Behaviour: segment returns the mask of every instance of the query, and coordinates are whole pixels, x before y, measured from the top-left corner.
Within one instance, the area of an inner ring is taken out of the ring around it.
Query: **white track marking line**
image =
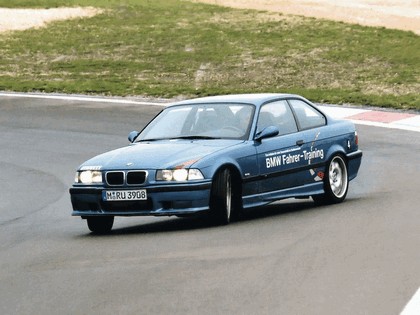
[[[363,125],[391,129],[396,129],[409,131],[420,132],[420,125],[419,127],[415,126],[412,126],[400,125],[396,123],[388,123],[376,122],[360,120],[351,120],[354,124]]]
[[[142,105],[166,106],[169,104],[162,102],[162,103],[143,101],[127,100],[123,99],[103,98],[98,97],[78,96],[54,95],[30,94],[10,93],[6,93],[0,92],[0,96],[12,97],[33,98],[51,99],[66,100],[77,101],[90,102],[113,103],[127,104]]]
[[[419,315],[420,313],[420,288],[419,288],[400,314],[401,315]]]
[[[415,115],[417,116],[407,118],[390,123],[396,125],[401,126],[407,126],[411,127],[416,126],[419,128],[420,128],[420,115]]]

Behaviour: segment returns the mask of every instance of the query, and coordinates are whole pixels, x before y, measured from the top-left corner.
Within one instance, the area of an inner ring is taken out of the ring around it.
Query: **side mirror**
[[[128,138],[129,142],[132,143],[134,142],[139,135],[140,133],[137,131],[133,131],[129,133]]]
[[[254,140],[259,141],[260,141],[263,139],[273,137],[278,135],[279,134],[279,130],[278,127],[274,126],[268,126],[261,131],[257,133]]]

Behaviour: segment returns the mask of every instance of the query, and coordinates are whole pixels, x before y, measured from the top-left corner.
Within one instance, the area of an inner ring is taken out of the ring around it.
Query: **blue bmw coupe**
[[[218,224],[227,224],[245,209],[259,207],[280,199],[311,197],[317,203],[338,203],[344,200],[348,192],[349,182],[356,177],[361,163],[362,153],[358,146],[358,136],[353,123],[330,118],[309,101],[301,96],[288,94],[244,94],[207,97],[182,101],[165,108],[140,132],[134,131],[129,134],[130,145],[97,156],[83,163],[76,172],[75,181],[70,191],[73,214],[87,220],[88,228],[94,233],[106,233],[112,229],[115,216],[184,216],[207,212]]]

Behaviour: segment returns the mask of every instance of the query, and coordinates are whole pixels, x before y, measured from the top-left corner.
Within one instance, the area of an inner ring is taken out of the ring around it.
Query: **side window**
[[[258,132],[269,126],[275,126],[279,128],[279,134],[282,135],[297,132],[297,126],[293,114],[286,100],[281,100],[283,101],[278,101],[267,104],[262,107],[259,114],[257,126],[258,126]]]
[[[322,126],[326,124],[326,120],[325,116],[304,101],[294,99],[288,100],[294,111],[298,121],[301,130],[309,129]]]

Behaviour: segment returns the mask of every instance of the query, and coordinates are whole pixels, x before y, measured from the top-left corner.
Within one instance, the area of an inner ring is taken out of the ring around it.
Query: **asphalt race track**
[[[128,144],[127,135],[132,129],[139,129],[159,111],[162,107],[5,97],[0,97],[0,314],[382,314],[399,314],[420,286],[420,163],[420,133],[400,130],[358,126],[360,140],[364,155],[358,179],[352,181],[346,203],[316,208],[310,200],[288,200],[248,212],[244,219],[227,226],[217,227],[195,218],[117,218],[111,235],[97,236],[90,234],[84,221],[72,216],[68,190],[72,183],[76,167],[89,157]]]

